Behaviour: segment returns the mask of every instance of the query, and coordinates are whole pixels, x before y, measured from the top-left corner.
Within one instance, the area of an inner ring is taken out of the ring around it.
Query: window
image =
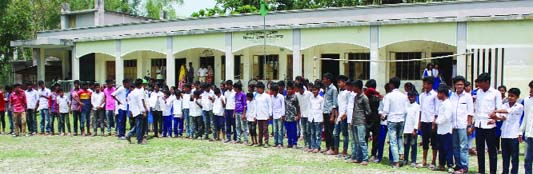
[[[259,55],[255,55],[253,59],[253,73],[254,77],[258,77],[258,79],[263,80],[275,80],[279,79],[278,75],[279,69],[279,55],[265,55],[267,56]]]
[[[124,60],[124,78],[132,80],[137,78],[137,60]]]
[[[243,79],[243,64],[241,64],[241,56],[239,55],[235,55],[234,58],[234,78],[237,79]]]
[[[370,79],[370,62],[349,62],[348,65],[348,74],[350,78],[355,79],[362,80],[366,80]],[[349,53],[348,55],[348,59],[351,60],[370,60],[370,53]]]
[[[166,74],[165,72],[166,68],[166,59],[152,59],[151,62],[151,72],[150,74],[151,78],[158,79],[164,79],[164,78]],[[158,78],[159,73],[161,76]]]
[[[422,71],[421,62],[419,61],[409,61],[407,62],[395,62],[396,72],[396,76],[403,80],[416,80],[421,79],[421,75]],[[396,52],[395,55],[396,60],[404,60],[421,59],[422,57],[422,53],[420,52]]]

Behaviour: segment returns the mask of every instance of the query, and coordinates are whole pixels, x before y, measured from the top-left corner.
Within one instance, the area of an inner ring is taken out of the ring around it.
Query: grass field
[[[285,149],[254,147],[250,147],[238,144],[225,144],[221,142],[211,142],[203,140],[193,140],[178,138],[154,138],[149,140],[147,145],[128,144],[128,142],[114,137],[88,137],[50,136],[14,137],[3,134],[0,138],[0,172],[5,173],[407,173],[436,173],[427,169],[417,169],[405,166],[399,169],[393,169],[387,165],[386,158],[382,164],[371,163],[368,167],[347,163],[337,157],[318,154],[312,154],[304,152],[300,149]],[[477,170],[475,157],[470,157],[471,169]],[[523,170],[523,155],[521,155],[520,164],[520,174]],[[501,171],[501,156],[499,155],[498,167]],[[420,159],[422,153],[418,153]]]

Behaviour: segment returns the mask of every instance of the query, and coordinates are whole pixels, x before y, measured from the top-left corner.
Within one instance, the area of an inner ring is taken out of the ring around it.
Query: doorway
[[[182,77],[186,79],[186,75],[187,71],[181,72],[185,74],[183,75],[179,73],[183,70],[181,68],[187,69],[185,68],[186,64],[186,59],[184,58],[178,58],[180,59],[175,59],[175,68],[174,66],[175,72],[175,76],[176,74],[175,79],[176,77],[175,81],[178,82],[183,79],[180,79],[182,75],[183,76],[185,77]],[[170,68],[172,68],[171,66]]]
[[[340,60],[340,54],[323,54],[322,53],[321,58],[336,59],[336,60],[321,60],[321,72],[322,72],[319,77],[322,78],[323,74],[327,73],[328,72],[333,74],[333,79],[336,79],[339,75],[339,61],[337,61],[339,58]]]
[[[432,62],[439,65],[439,74],[441,75],[441,79],[449,86],[453,85],[452,84],[453,72],[455,71],[454,68],[456,64],[456,60],[453,59],[453,57],[446,57],[448,58],[436,59]],[[453,55],[453,52],[434,52],[430,55],[433,57],[435,57],[444,56]]]
[[[106,80],[113,79],[115,79],[116,75],[115,77],[116,72],[115,65],[115,61],[106,61]]]

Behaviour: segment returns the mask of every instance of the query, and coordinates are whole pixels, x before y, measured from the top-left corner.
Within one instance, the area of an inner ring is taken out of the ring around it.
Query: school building
[[[491,72],[494,86],[504,84],[525,90],[533,72],[533,0],[463,1],[424,3],[282,11],[270,12],[266,17],[265,24],[260,14],[250,14],[165,20],[148,19],[104,10],[102,0],[96,0],[94,9],[79,11],[70,11],[67,4],[62,5],[61,29],[39,32],[34,40],[11,41],[13,47],[33,48],[33,62],[31,67],[36,68],[36,79],[49,81],[56,77],[103,82],[107,79],[113,79],[120,83],[123,78],[140,78],[148,75],[156,78],[156,71],[162,71],[168,85],[176,85],[180,66],[192,62],[196,72],[200,65],[210,65],[214,68],[215,82],[229,79],[246,81],[255,77],[266,80],[286,80],[301,75],[312,80],[320,78],[322,73],[344,74],[356,79],[376,79],[380,86],[391,77],[396,76],[419,85],[423,70],[428,62],[438,63],[444,80],[450,84],[453,75],[463,75],[470,81],[483,72]],[[421,61],[399,62],[394,61],[435,57],[453,55],[440,59],[425,59]],[[371,60],[354,62],[346,60]],[[19,75],[19,79],[29,78]]]

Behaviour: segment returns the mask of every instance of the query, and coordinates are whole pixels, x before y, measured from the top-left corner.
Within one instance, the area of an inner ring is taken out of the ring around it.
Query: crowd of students
[[[4,115],[8,114],[9,132],[14,136],[29,136],[39,134],[54,135],[95,136],[99,135],[110,136],[114,133],[118,138],[127,140],[131,143],[133,136],[137,144],[146,144],[148,132],[152,132],[154,137],[181,137],[242,144],[261,147],[298,148],[298,140],[305,152],[335,155],[349,162],[365,166],[370,162],[380,163],[383,158],[384,148],[388,137],[390,166],[397,168],[403,165],[446,171],[450,173],[466,173],[470,170],[468,158],[472,149],[472,139],[476,140],[474,155],[477,155],[478,173],[485,173],[485,149],[487,148],[489,159],[489,173],[497,173],[497,154],[501,148],[503,163],[503,173],[518,173],[519,143],[526,141],[525,173],[531,174],[533,151],[533,81],[529,83],[529,95],[520,100],[521,91],[517,88],[506,89],[503,85],[497,90],[491,87],[491,76],[486,73],[479,75],[473,87],[463,76],[454,77],[450,88],[443,84],[434,89],[434,77],[424,77],[421,94],[411,83],[404,84],[404,91],[400,91],[401,80],[393,76],[385,86],[385,93],[377,92],[377,81],[370,79],[364,85],[362,80],[352,80],[342,75],[335,79],[332,74],[326,72],[321,79],[311,83],[299,76],[293,81],[282,81],[265,84],[257,81],[249,82],[244,92],[242,82],[225,81],[218,86],[197,82],[183,85],[183,90],[140,79],[123,81],[117,89],[110,79],[104,85],[74,81],[73,89],[66,93],[56,83],[49,90],[41,80],[35,85],[31,83],[13,85],[0,92],[0,112],[2,134],[7,127]],[[417,146],[423,147],[422,161],[417,163]],[[432,157],[430,163],[427,159],[430,148]],[[36,114],[40,113],[39,130]],[[131,129],[126,133],[127,119]],[[367,141],[372,141],[372,147],[368,147]],[[55,119],[59,125],[56,133]],[[74,120],[72,131],[70,118]],[[269,141],[269,136],[273,136],[273,143]]]

